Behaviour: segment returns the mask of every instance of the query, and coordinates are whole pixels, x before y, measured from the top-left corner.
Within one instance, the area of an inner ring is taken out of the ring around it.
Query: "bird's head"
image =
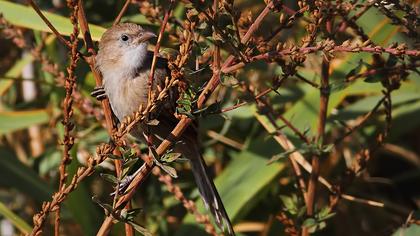
[[[130,71],[135,70],[142,65],[147,56],[147,47],[150,39],[151,39],[157,36],[153,33],[145,30],[140,26],[132,23],[123,23],[112,26],[104,33],[99,43],[99,50],[96,59],[97,65],[101,72],[104,73],[109,70],[118,69],[126,71]]]

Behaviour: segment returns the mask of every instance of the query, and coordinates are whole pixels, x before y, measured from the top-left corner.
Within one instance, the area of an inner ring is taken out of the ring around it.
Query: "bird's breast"
[[[135,112],[138,111],[141,104],[146,105],[148,96],[148,88],[147,83],[148,77],[146,72],[144,75],[139,75],[133,78],[128,78],[122,77],[118,78],[118,76],[108,77],[113,75],[104,76],[104,88],[110,102],[112,110],[119,120],[122,121],[126,116],[131,115]]]

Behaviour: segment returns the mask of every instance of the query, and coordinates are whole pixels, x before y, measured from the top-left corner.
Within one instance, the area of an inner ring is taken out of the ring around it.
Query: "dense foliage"
[[[198,120],[203,153],[237,235],[401,235],[419,235],[420,132],[420,36],[419,0],[388,1],[374,0],[331,1],[247,0],[163,0],[27,1],[28,5],[17,2],[0,0],[0,216],[0,235],[30,234],[35,235],[106,235],[110,228],[110,235],[217,235],[222,234],[204,207],[195,186],[188,163],[167,145],[155,147],[135,143],[127,134],[134,124],[141,122],[168,97],[167,90],[175,85],[181,93],[176,114],[180,121],[173,134],[180,134],[186,126]],[[149,98],[149,105],[118,124],[112,118],[108,101],[98,102],[88,94],[102,82],[94,63],[97,43],[105,29],[120,21],[138,23],[160,36],[150,50],[156,50],[170,61],[171,76],[163,89]],[[116,186],[137,169],[141,170],[126,192],[118,192]],[[159,125],[150,120],[148,125]]]

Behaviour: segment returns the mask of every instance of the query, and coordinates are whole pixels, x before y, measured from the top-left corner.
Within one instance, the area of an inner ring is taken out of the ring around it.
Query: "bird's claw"
[[[99,101],[103,100],[107,98],[106,91],[105,93],[104,87],[100,86],[96,86],[98,87],[95,87],[93,91],[92,91],[90,95],[93,97],[94,97]]]
[[[128,187],[134,178],[136,174],[132,174],[127,176],[119,182],[116,188],[118,188],[118,194],[124,194],[126,191]],[[114,196],[115,194],[115,192],[111,193],[111,196]]]

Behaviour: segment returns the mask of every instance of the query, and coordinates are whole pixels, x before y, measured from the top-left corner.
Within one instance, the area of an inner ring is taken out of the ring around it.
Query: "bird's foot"
[[[117,187],[118,189],[118,194],[125,194],[123,193],[127,192],[129,186],[135,177],[140,173],[140,169],[134,173],[130,175],[128,175],[122,179],[119,183]],[[116,195],[115,194],[115,192],[110,195],[112,196]]]
[[[93,91],[92,91],[90,95],[93,97],[94,97],[99,101],[106,99],[107,97],[104,87],[100,86],[96,86],[98,87],[95,87]]]

